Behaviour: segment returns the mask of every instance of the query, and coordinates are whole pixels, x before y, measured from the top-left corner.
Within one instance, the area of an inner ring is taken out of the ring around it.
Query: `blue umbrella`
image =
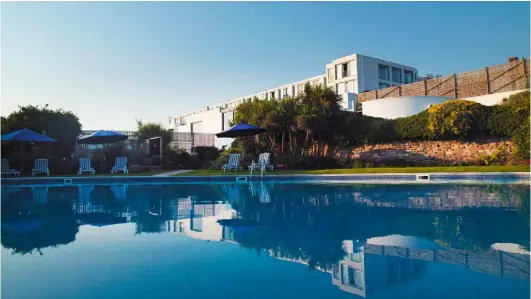
[[[113,143],[125,140],[129,137],[126,135],[111,131],[101,130],[88,136],[83,137],[78,139],[77,142],[79,144],[102,144]],[[106,165],[106,155],[104,150],[104,155],[101,163],[103,169]]]
[[[15,131],[2,136],[1,137],[1,141],[13,142],[24,143],[47,143],[56,142],[56,140],[47,136],[37,133],[28,129],[20,129],[22,130]],[[23,148],[21,145],[20,149],[21,163],[20,171],[22,172],[24,164],[23,157]]]
[[[236,125],[225,131],[215,134],[219,138],[230,138],[245,137],[252,136],[263,133],[266,131],[265,129],[247,124],[243,123],[240,123]]]
[[[47,136],[43,135],[27,129],[23,129],[21,130],[15,131],[2,136],[1,135],[1,140],[3,141],[20,142],[32,142],[37,143],[56,142],[56,140]]]
[[[79,138],[77,141],[78,144],[99,144],[112,143],[127,140],[129,136],[115,132],[102,130],[85,137]]]

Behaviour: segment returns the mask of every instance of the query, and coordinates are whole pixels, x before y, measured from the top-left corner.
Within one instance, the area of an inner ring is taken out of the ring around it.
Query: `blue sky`
[[[324,73],[326,63],[345,55],[359,53],[418,67],[420,75],[428,73],[446,74],[477,69],[488,65],[505,63],[510,56],[530,56],[530,2],[447,3],[391,2],[229,2],[135,2],[1,3],[2,46],[2,115],[7,115],[21,105],[33,104],[73,110],[79,117],[84,129],[135,129],[135,119],[165,123],[169,117]]]

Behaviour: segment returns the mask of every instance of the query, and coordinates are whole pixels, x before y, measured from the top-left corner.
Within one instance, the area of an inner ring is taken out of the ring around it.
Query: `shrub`
[[[504,105],[496,105],[491,108],[491,112],[487,121],[487,128],[490,136],[510,136],[519,128],[522,123],[518,116],[510,106]]]
[[[428,111],[426,110],[415,115],[394,120],[394,129],[401,140],[424,140],[429,139],[434,135],[429,133],[431,132],[427,130],[428,124]]]
[[[215,161],[220,154],[220,152],[216,147],[204,146],[194,147],[194,151],[197,155],[197,158],[202,167],[209,167],[211,163]]]
[[[530,118],[528,117],[522,124],[519,129],[514,132],[513,137],[517,150],[518,155],[521,159],[526,160],[530,159]]]
[[[489,112],[489,108],[473,101],[455,100],[450,100],[443,103],[431,106],[428,110],[428,130],[434,137],[441,138],[456,138],[461,139],[467,137],[473,137],[486,134],[487,120]]]

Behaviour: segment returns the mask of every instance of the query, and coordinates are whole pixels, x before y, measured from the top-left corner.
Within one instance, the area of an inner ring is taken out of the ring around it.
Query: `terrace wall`
[[[370,162],[377,164],[385,164],[397,160],[406,161],[413,165],[425,166],[432,165],[439,165],[449,163],[453,164],[462,163],[472,164],[482,160],[486,156],[491,156],[501,152],[511,155],[515,149],[514,143],[508,139],[486,139],[488,140],[465,141],[432,141],[404,142],[386,143],[371,145],[360,146],[349,149],[343,149],[336,152],[337,156]]]

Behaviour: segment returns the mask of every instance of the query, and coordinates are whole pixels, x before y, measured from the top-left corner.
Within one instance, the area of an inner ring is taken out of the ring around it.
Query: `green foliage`
[[[204,167],[206,166],[206,167],[210,166],[210,164],[216,160],[220,153],[220,152],[216,147],[204,146],[199,146],[194,148],[194,152],[196,153],[199,163]]]
[[[394,129],[401,140],[426,140],[432,138],[433,134],[428,131],[428,111],[426,110],[420,113],[409,117],[399,118],[394,121]]]
[[[137,120],[137,135],[136,137],[140,140],[144,140],[150,138],[158,137],[162,137],[162,141],[163,148],[166,148],[172,140],[172,136],[171,131],[163,128],[161,124],[155,123],[144,123],[140,120]]]
[[[18,130],[26,128],[53,138],[57,140],[53,147],[55,154],[62,157],[66,157],[75,152],[77,138],[80,136],[82,127],[77,116],[73,112],[60,109],[52,110],[46,105],[42,108],[38,106],[29,105],[27,106],[19,106],[19,110],[13,112],[6,117],[1,119],[1,124],[2,134],[6,134]]]
[[[486,134],[487,120],[489,112],[489,108],[473,101],[455,100],[450,100],[437,105],[434,105],[428,109],[428,130],[435,138],[443,138],[460,139],[473,136],[482,135]]]
[[[514,132],[513,136],[517,149],[519,157],[524,160],[530,160],[530,118],[528,117],[522,124],[519,129]]]
[[[281,156],[286,158],[290,164],[296,164],[305,153],[312,148],[318,156],[324,155],[324,145],[335,145],[340,139],[336,130],[340,124],[335,120],[341,113],[339,103],[343,100],[329,87],[325,87],[320,85],[314,86],[307,84],[302,92],[296,97],[289,97],[278,100],[270,100],[262,101],[255,99],[244,102],[237,107],[233,123],[244,122],[267,129],[265,133],[247,141],[253,142],[253,147],[258,151],[266,150],[272,152],[277,157]]]

